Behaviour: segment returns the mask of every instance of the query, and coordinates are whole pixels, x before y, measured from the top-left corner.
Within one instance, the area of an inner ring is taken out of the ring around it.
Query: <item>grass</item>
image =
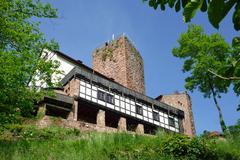
[[[97,159],[137,159],[142,154],[143,150],[147,149],[146,147],[151,141],[151,137],[138,136],[126,134],[109,134],[90,132],[92,133],[85,133],[71,138],[67,136],[64,139],[63,137],[57,138],[56,137],[43,140],[37,139],[31,139],[21,138],[17,140],[0,140],[0,156],[5,160],[13,159],[20,160],[24,159],[28,160],[39,159],[61,159],[65,160],[70,159],[78,160]],[[147,159],[151,157],[146,157]]]
[[[66,160],[90,160],[94,159],[99,160],[104,160],[108,159],[117,160],[135,159],[144,160],[184,159],[203,159],[204,155],[211,159],[225,159],[229,160],[234,159],[238,159],[240,148],[237,144],[233,145],[231,142],[225,141],[215,141],[212,143],[204,141],[200,138],[193,140],[181,135],[171,135],[160,132],[157,136],[151,136],[135,135],[124,133],[98,133],[94,132],[82,133],[78,130],[74,129],[67,129],[54,126],[47,128],[40,129],[35,126],[27,125],[12,125],[7,127],[0,137],[0,159],[5,160],[59,160],[57,159]],[[180,155],[174,152],[181,153]]]

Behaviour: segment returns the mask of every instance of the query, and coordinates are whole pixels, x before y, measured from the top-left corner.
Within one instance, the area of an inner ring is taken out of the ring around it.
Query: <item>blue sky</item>
[[[76,59],[79,59],[89,66],[92,66],[92,51],[96,48],[100,46],[106,41],[110,40],[113,34],[117,36],[124,33],[131,39],[136,47],[140,52],[144,60],[146,92],[148,96],[155,97],[161,94],[170,94],[176,91],[185,91],[184,84],[184,80],[187,75],[181,72],[183,61],[172,56],[171,52],[172,48],[178,46],[177,41],[181,33],[186,32],[188,24],[183,23],[182,12],[176,13],[174,10],[168,9],[164,12],[160,10],[154,10],[148,7],[147,3],[142,3],[142,0],[96,0],[92,1],[88,0],[70,0],[66,1],[44,0],[51,3],[54,7],[58,9],[59,19],[43,20],[41,25],[41,29],[46,35],[47,39],[54,39],[59,43],[61,51]],[[196,91],[190,94],[192,100],[194,117],[197,133],[200,134],[205,130],[215,130],[220,131],[220,127],[218,118],[218,114],[212,99],[204,99],[202,93]],[[199,12],[191,22],[202,26],[208,34],[219,32],[230,44],[232,38],[239,34],[233,28],[231,20],[231,14],[227,16],[221,24],[219,31],[212,27],[208,21],[206,14]],[[239,99],[231,91],[227,94],[224,94],[220,102],[227,125],[234,125],[239,117],[240,119],[240,112],[236,112],[236,110]]]

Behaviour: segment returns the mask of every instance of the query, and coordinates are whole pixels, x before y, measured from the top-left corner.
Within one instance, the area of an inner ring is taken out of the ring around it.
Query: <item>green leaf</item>
[[[202,6],[201,5],[201,10],[202,12],[206,12],[207,10],[207,0],[204,0]]]
[[[154,7],[156,2],[154,1],[156,0],[150,0],[149,2],[149,6],[152,7]]]
[[[197,10],[201,8],[202,5],[204,0],[199,0],[201,1],[194,1],[190,2],[185,6],[183,14],[184,20],[186,22],[190,22],[192,18],[193,18],[196,13]]]
[[[234,37],[232,40],[232,45],[233,47],[237,47],[240,46],[240,37]]]
[[[156,10],[158,6],[157,4],[156,4],[152,7]]]
[[[165,5],[163,4],[159,5],[161,6],[161,10],[165,11],[163,10],[165,10]]]
[[[235,30],[239,31],[240,29],[240,4],[239,1],[235,8],[235,11],[234,11],[232,20],[234,25]]]
[[[219,28],[219,22],[222,20],[223,16],[222,18],[222,13],[224,9],[223,10],[224,6],[224,0],[213,0],[209,3],[208,12],[208,17],[210,22],[215,28]]]
[[[187,4],[187,3],[191,1],[192,0],[182,0],[182,7],[184,8]]]
[[[170,8],[173,8],[176,1],[177,0],[169,0],[168,3]]]
[[[236,5],[236,0],[231,0],[227,1],[227,3],[223,2],[226,0],[214,0],[210,1],[208,9],[208,18],[210,22],[214,27],[218,29],[219,28],[219,24],[222,20],[227,14],[234,5],[235,3]]]
[[[180,11],[181,3],[180,5],[180,0],[178,0],[175,6],[175,11],[178,12]]]

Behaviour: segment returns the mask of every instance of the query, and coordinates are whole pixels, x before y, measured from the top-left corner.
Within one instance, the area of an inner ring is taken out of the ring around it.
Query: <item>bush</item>
[[[214,159],[215,156],[216,158],[216,152],[213,146],[213,143],[209,142],[208,143],[205,139],[196,137],[191,139],[191,138],[181,135],[178,134],[174,135],[166,136],[166,137],[161,143],[161,153],[167,155],[171,155],[176,158],[181,159],[188,159],[192,160],[199,159]]]
[[[217,153],[217,157],[221,160],[240,160],[240,144],[238,139],[238,141],[232,140],[229,140],[231,139],[225,141],[219,140],[217,141],[215,146],[216,148]]]
[[[240,137],[240,120],[237,121],[239,122],[235,125],[229,126],[228,128],[233,138],[237,140],[238,139],[239,141]]]
[[[6,124],[12,124],[19,123],[19,120],[17,115],[13,114],[9,114],[2,112],[0,112],[0,125],[1,127],[5,125]]]

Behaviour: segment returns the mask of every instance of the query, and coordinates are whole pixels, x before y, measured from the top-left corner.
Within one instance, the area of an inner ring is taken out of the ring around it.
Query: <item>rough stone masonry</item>
[[[175,107],[184,111],[185,115],[185,119],[184,117],[183,122],[184,129],[183,133],[186,135],[192,136],[195,135],[196,131],[195,130],[194,120],[192,110],[192,106],[190,96],[186,93],[188,92],[185,92],[181,93],[177,93],[169,95],[161,95],[155,99],[159,100],[159,101]]]
[[[136,49],[128,39],[128,38],[124,36],[120,36],[118,39],[114,40],[109,43],[105,42],[107,43],[101,48],[96,49],[93,54],[93,68],[94,70],[99,72],[106,76],[115,80],[115,81],[128,88],[143,94],[145,94],[144,75],[144,70],[142,57]]]
[[[140,93],[145,94],[144,75],[144,69],[143,60],[140,54],[126,36],[120,36],[120,37],[110,42],[106,42],[105,45],[100,48],[97,48],[93,53],[93,69],[98,72],[110,78],[124,86]],[[185,119],[183,120],[184,134],[191,136],[195,135],[195,129],[192,111],[192,107],[191,100],[188,94],[184,92],[185,93],[178,94],[162,95],[157,98],[156,99],[162,102],[183,110],[185,113]]]

